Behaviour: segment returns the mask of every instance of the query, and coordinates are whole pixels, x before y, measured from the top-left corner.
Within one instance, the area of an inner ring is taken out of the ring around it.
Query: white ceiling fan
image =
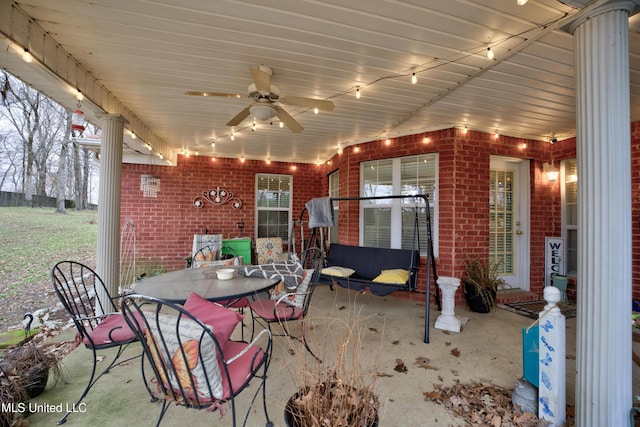
[[[227,123],[227,126],[237,126],[250,115],[261,121],[269,120],[276,115],[293,133],[302,132],[303,128],[280,104],[311,108],[326,111],[333,111],[335,107],[332,101],[295,96],[282,97],[278,88],[271,83],[272,70],[266,66],[262,65],[258,67],[250,67],[253,83],[248,86],[247,95],[212,92],[204,92],[188,91],[185,95],[198,96],[210,96],[238,98],[248,97],[254,101],[241,111]]]

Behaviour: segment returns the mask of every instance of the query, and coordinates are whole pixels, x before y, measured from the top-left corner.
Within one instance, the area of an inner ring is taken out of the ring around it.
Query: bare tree
[[[86,209],[88,205],[88,190],[93,157],[91,153],[71,138],[71,112],[2,70],[0,77],[0,94],[2,101],[0,108],[0,117],[10,124],[9,129],[0,129],[0,184],[4,185],[9,179],[13,180],[13,190],[22,191],[25,196],[25,205],[32,206],[32,196],[52,194],[56,197],[56,211],[64,213],[64,200],[70,196],[75,199],[77,209]]]
[[[67,165],[68,152],[68,146],[71,139],[71,129],[72,111],[67,111],[66,130],[61,146],[60,154],[58,158],[58,170],[55,179],[56,213],[66,213],[65,203],[66,197],[65,188],[66,190],[66,181],[65,176],[67,172],[66,163]]]

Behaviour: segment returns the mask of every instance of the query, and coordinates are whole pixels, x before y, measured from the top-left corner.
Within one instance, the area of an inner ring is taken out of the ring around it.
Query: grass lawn
[[[66,214],[58,214],[51,208],[1,207],[0,212],[0,240],[2,244],[0,248],[0,258],[2,262],[0,269],[0,288],[4,289],[0,297],[5,296],[7,292],[12,293],[18,292],[23,285],[50,281],[50,269],[57,261],[69,259],[88,262],[90,266],[94,264],[97,244],[97,211],[82,211],[68,210]]]

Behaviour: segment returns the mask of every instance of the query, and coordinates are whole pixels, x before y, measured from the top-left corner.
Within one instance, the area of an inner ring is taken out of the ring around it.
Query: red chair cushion
[[[225,347],[238,323],[243,320],[243,316],[239,313],[233,310],[228,309],[221,305],[202,298],[198,293],[191,293],[184,305],[184,309],[193,315],[204,324],[212,326],[214,335],[218,341],[221,348],[224,352]]]
[[[231,390],[229,386],[229,379],[236,393],[243,388],[244,384],[248,382],[253,377],[252,373],[266,355],[259,346],[251,346],[247,352],[231,363],[227,365],[229,376],[228,378],[223,375],[223,400],[231,398]],[[246,348],[248,344],[243,342],[229,341],[223,353],[226,360],[231,358]],[[221,365],[221,370],[225,369]]]
[[[95,346],[95,348],[108,347],[116,345],[125,344],[137,340],[136,336],[127,323],[124,317],[121,313],[113,313],[106,316],[94,330],[88,330],[90,338],[86,336],[83,339],[83,343],[90,348]],[[144,321],[140,321],[140,325],[144,325]]]
[[[284,303],[277,304],[277,311],[273,311],[276,307],[276,301],[268,299],[270,300],[258,300],[251,303],[250,307],[253,312],[262,318],[268,321],[276,321],[295,320],[300,319],[303,315],[303,310]]]

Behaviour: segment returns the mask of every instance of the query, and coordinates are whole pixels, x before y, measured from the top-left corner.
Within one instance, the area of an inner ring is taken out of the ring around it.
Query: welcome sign
[[[545,237],[545,287],[551,285],[551,274],[566,275],[565,253],[565,239],[560,237]]]

